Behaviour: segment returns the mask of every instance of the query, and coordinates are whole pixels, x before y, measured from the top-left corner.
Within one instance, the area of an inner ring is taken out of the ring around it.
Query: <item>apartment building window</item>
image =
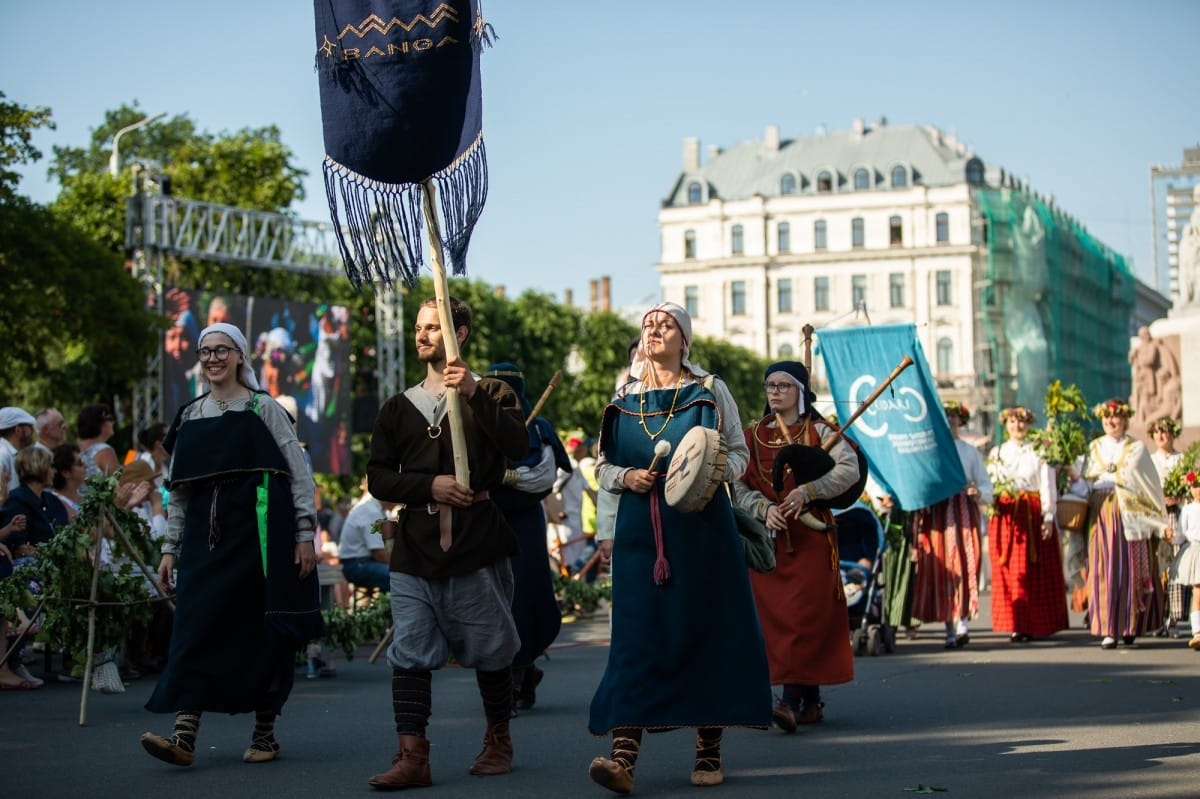
[[[954,347],[952,339],[948,338],[940,338],[937,344],[936,358],[937,364],[937,377],[949,378],[953,372],[953,363]]]
[[[891,216],[889,219],[889,245],[895,247],[903,245],[902,221],[900,216]]]
[[[684,306],[686,311],[693,319],[699,316],[699,287],[695,285],[687,285],[684,290]]]
[[[788,253],[791,251],[790,236],[790,224],[787,222],[779,222],[777,229],[777,248],[779,253]]]
[[[734,316],[741,316],[746,314],[746,285],[745,281],[732,281],[730,285],[730,313]]]
[[[814,280],[813,295],[814,293],[814,310],[819,311],[829,311],[829,281],[828,277],[816,277]]]
[[[952,276],[950,270],[938,270],[935,275],[936,285],[936,304],[939,306],[948,306],[952,304]]]
[[[777,287],[777,309],[779,313],[791,313],[793,309],[792,286],[792,279],[779,279]]]
[[[949,218],[947,213],[943,212],[935,215],[935,237],[937,243],[949,243]]]
[[[830,193],[833,189],[833,180],[832,175],[829,171],[825,170],[818,173],[817,184],[817,189],[818,193]]]
[[[702,203],[702,185],[698,182],[692,182],[688,184],[687,191],[687,201],[689,205],[697,205]]]
[[[856,309],[865,306],[865,300],[867,279],[865,275],[852,275],[852,306]]]
[[[694,230],[689,229],[684,232],[684,259],[694,259],[697,257],[696,248],[696,235]]]
[[[893,273],[889,275],[889,300],[891,308],[901,308],[905,306],[905,275],[902,273]]]
[[[742,225],[738,224],[733,226],[731,230],[731,252],[735,255],[744,253],[744,229]]]
[[[865,241],[865,227],[863,218],[857,217],[852,219],[852,230],[851,232],[852,248],[860,248],[864,247]]]
[[[854,174],[853,181],[855,190],[867,190],[871,188],[870,171],[865,168],[858,168]]]
[[[796,180],[795,176],[789,173],[785,173],[780,180],[780,191],[781,195],[790,195],[796,193]]]
[[[891,184],[893,188],[905,188],[908,184],[908,176],[907,169],[903,166],[897,165],[891,171]]]
[[[818,220],[814,222],[814,248],[817,250],[824,250],[827,246],[827,225],[825,220]]]

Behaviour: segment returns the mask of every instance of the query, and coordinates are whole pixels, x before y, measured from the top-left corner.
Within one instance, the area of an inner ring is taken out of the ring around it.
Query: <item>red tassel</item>
[[[659,498],[658,482],[651,489],[649,500],[651,520],[656,549],[656,559],[653,573],[655,584],[661,586],[670,578],[670,567],[666,557],[663,537],[661,516],[658,502]]]

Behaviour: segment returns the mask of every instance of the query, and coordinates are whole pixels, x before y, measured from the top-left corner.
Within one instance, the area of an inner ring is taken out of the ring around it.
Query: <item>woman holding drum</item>
[[[809,391],[809,372],[800,362],[784,361],[769,366],[765,374],[766,416],[743,433],[751,454],[750,463],[734,493],[740,507],[763,522],[775,534],[776,566],[774,572],[750,574],[759,617],[766,641],[771,684],[782,686],[782,698],[775,703],[772,720],[785,732],[794,732],[799,724],[820,722],[824,715],[819,686],[851,682],[854,677],[853,655],[850,647],[848,614],[839,565],[836,530],[830,509],[820,507],[820,501],[834,498],[853,486],[860,478],[858,457],[849,444],[839,438],[824,458],[818,453],[838,432],[810,406],[816,396]],[[794,471],[787,471],[780,491],[773,488],[773,469],[778,454],[794,442],[833,467],[819,477],[798,483]]]
[[[720,747],[723,727],[766,727],[770,724],[770,692],[767,666],[744,557],[727,492],[718,489],[703,507],[687,511],[668,505],[663,493],[664,475],[661,441],[679,450],[687,433],[697,427],[718,431],[718,443],[726,446],[724,474],[710,473],[705,480],[738,479],[748,458],[736,405],[723,382],[687,361],[692,322],[684,309],[673,303],[662,303],[647,310],[629,378],[604,412],[596,471],[601,487],[619,496],[611,548],[614,587],[611,645],[607,667],[590,706],[589,730],[596,735],[613,734],[611,755],[593,759],[588,775],[599,784],[617,793],[630,793],[643,731],[697,727],[696,758],[690,781],[696,785],[714,785],[724,781]]]

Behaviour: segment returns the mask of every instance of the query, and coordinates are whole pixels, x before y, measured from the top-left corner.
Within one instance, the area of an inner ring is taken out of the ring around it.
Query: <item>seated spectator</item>
[[[20,484],[10,492],[8,498],[0,507],[0,528],[4,527],[17,516],[22,515],[26,518],[24,530],[10,535],[6,543],[14,557],[14,564],[19,565],[26,559],[34,556],[38,545],[50,540],[58,527],[64,526],[69,522],[67,508],[50,490],[53,479],[53,462],[51,454],[42,447],[29,446],[19,452],[15,459],[15,466]]]
[[[86,478],[86,466],[81,456],[78,443],[66,443],[54,448],[52,454],[54,473],[52,491],[67,509],[69,517],[73,518],[83,501],[81,489]]]
[[[342,526],[338,555],[346,579],[356,585],[373,587],[388,592],[390,585],[389,560],[382,537],[378,531],[373,529],[375,522],[386,518],[387,514],[396,507],[395,503],[383,502],[366,493],[349,512]]]
[[[99,403],[83,406],[77,416],[76,425],[82,457],[86,465],[88,478],[98,474],[111,474],[116,472],[121,464],[114,450],[107,442],[113,437],[115,418],[111,409],[107,404]]]

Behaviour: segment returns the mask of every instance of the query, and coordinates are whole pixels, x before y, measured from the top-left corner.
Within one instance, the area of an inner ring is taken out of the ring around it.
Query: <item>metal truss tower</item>
[[[342,267],[333,227],[328,223],[300,220],[289,216],[185,199],[163,194],[151,179],[142,179],[137,193],[126,200],[126,250],[132,253],[133,274],[143,285],[151,310],[163,315],[164,268],[168,257],[186,257],[253,268],[276,269],[308,274],[341,275]],[[404,389],[404,346],[401,293],[399,285],[375,286],[378,390],[381,401]],[[161,344],[148,363],[147,375],[134,390],[132,406],[133,424],[135,432],[162,418],[162,349]]]

